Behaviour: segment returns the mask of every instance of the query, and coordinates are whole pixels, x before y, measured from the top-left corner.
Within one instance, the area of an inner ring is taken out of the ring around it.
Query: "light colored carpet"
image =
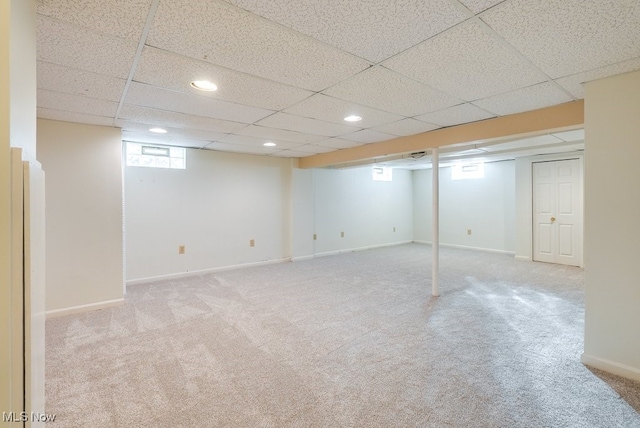
[[[640,384],[588,369],[579,362],[583,346],[583,269],[514,260],[511,256],[441,248],[441,298],[430,298],[430,246],[411,244],[303,261],[243,269],[129,287],[125,306],[47,321],[47,347],[46,386],[47,412],[57,414],[56,427],[537,427],[640,427]]]

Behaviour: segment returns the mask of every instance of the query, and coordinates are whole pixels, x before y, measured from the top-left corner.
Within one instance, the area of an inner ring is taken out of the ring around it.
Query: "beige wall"
[[[20,147],[25,149],[24,154],[25,158],[35,159],[36,74],[35,63],[36,54],[35,41],[35,0],[0,0],[0,344],[0,411],[19,411],[23,410],[24,386],[22,379],[23,368],[22,361],[22,307],[11,304],[16,301],[15,296],[21,296],[23,289],[23,282],[14,278],[21,278],[22,270],[21,243],[12,242],[11,236],[22,218],[22,206],[13,204],[11,197],[11,147]]]
[[[46,309],[49,314],[56,311],[65,311],[71,308],[83,309],[123,299],[123,257],[121,136],[120,129],[45,120],[38,120],[37,136],[38,154],[46,175],[46,232],[47,284]]]
[[[10,130],[12,146],[23,148],[27,159],[35,160],[36,155],[36,38],[35,1],[29,0],[11,0],[11,22],[20,24],[11,26],[11,60],[10,64],[11,80],[11,88],[12,92],[10,109],[11,115],[11,126]]]
[[[640,242],[640,169],[637,164],[640,156],[640,71],[591,82],[586,85],[585,122],[585,269],[586,293],[585,348],[582,361],[587,364],[640,381],[640,263],[638,259],[638,246]]]

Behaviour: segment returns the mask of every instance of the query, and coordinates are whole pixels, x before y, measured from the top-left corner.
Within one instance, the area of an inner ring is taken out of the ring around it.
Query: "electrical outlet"
[[[396,227],[393,227],[393,232],[396,232]]]
[[[344,237],[344,232],[341,232],[341,237]]]
[[[255,240],[253,239],[251,239],[249,245],[251,246],[249,247],[254,247],[255,245]]]
[[[313,240],[317,240],[317,235],[315,234],[313,234]]]
[[[467,235],[471,235],[472,234],[472,230],[471,229],[467,229]]]
[[[185,247],[184,245],[180,245],[178,251],[179,254],[185,254]]]

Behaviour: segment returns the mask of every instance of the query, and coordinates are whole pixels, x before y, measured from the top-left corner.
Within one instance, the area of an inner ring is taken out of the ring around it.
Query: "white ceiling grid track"
[[[124,140],[281,157],[304,157],[560,104],[583,98],[582,82],[640,69],[640,1],[634,0],[384,0],[319,2],[315,0],[38,0],[38,117],[122,128]],[[527,140],[528,149],[561,150],[580,148],[580,142],[555,137],[540,145]],[[194,80],[212,80],[219,88],[214,92],[200,92],[189,85]],[[159,136],[148,131],[153,126],[163,126],[169,132]],[[361,115],[362,121],[345,122],[345,116]],[[513,153],[528,153],[520,143]],[[475,153],[490,155],[488,146]],[[266,148],[265,141],[277,144]]]

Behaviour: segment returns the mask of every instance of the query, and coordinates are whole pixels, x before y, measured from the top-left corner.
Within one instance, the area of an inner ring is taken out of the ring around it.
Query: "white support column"
[[[434,148],[432,152],[432,206],[433,210],[432,217],[432,253],[433,257],[432,264],[432,295],[437,297],[439,294],[438,282],[439,262],[439,157],[438,148]]]

